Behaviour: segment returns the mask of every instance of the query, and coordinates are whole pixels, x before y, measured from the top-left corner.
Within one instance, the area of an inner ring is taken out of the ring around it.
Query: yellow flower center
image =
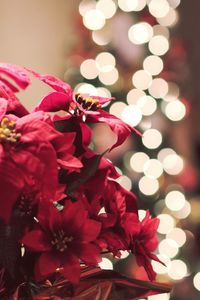
[[[0,142],[4,142],[15,143],[20,140],[21,134],[16,132],[16,122],[12,121],[11,121],[6,117],[4,117],[0,123]]]
[[[99,109],[100,107],[101,109],[101,104],[100,104],[98,99],[96,99],[89,97],[83,97],[81,94],[77,93],[76,95],[75,93],[75,98],[78,103],[85,109],[95,111]]]

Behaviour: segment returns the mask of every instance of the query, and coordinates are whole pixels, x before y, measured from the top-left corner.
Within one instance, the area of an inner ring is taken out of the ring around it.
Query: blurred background
[[[125,188],[136,193],[139,198],[140,218],[142,219],[147,209],[161,220],[158,230],[159,244],[157,255],[165,262],[166,268],[154,262],[153,267],[157,274],[157,282],[172,282],[174,286],[172,293],[148,297],[152,300],[196,300],[200,299],[200,146],[199,114],[200,110],[200,34],[199,1],[175,0],[45,0],[0,0],[0,61],[22,65],[42,73],[50,73],[59,77],[71,84],[76,92],[88,93],[95,95],[117,98],[107,106],[107,110],[143,133],[142,139],[135,135],[131,136],[126,143],[108,155],[122,174],[119,181]],[[146,279],[143,269],[136,266],[134,258],[127,253],[123,253],[122,260],[113,260],[108,256],[102,262],[102,268],[112,268],[140,279]],[[98,124],[93,127],[93,147],[98,152],[102,152],[114,142],[115,137],[106,125]],[[33,85],[20,96],[24,104],[31,110],[49,88],[33,79]]]

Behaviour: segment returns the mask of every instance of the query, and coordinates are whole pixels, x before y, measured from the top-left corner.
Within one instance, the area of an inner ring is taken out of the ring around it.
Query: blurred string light
[[[117,116],[130,125],[139,127],[144,130],[142,142],[147,149],[158,150],[157,157],[151,158],[144,152],[129,153],[126,163],[130,169],[139,174],[139,191],[146,196],[155,195],[159,190],[159,183],[164,173],[175,176],[181,173],[184,168],[184,159],[171,148],[162,148],[162,132],[156,128],[152,128],[152,121],[147,117],[157,112],[157,101],[161,101],[161,110],[169,121],[176,122],[182,120],[186,114],[186,107],[180,99],[180,93],[178,85],[174,82],[167,81],[161,76],[164,69],[164,55],[168,52],[170,45],[170,28],[178,22],[178,14],[176,9],[180,3],[180,0],[101,0],[97,1],[91,0],[81,0],[79,7],[79,11],[83,19],[83,24],[91,31],[93,40],[97,45],[104,46],[110,44],[112,33],[107,25],[110,19],[116,15],[118,7],[122,12],[137,12],[147,8],[149,12],[156,20],[158,24],[154,25],[150,24],[146,20],[135,22],[131,25],[127,33],[128,40],[134,45],[146,45],[149,51],[144,59],[141,69],[135,71],[131,78],[133,86],[126,95],[126,101],[112,102],[109,109],[110,113]],[[159,241],[158,256],[167,266],[163,266],[155,261],[151,262],[154,269],[158,274],[165,274],[173,280],[180,280],[188,275],[188,268],[185,262],[175,258],[186,241],[186,233],[182,229],[177,227],[179,220],[187,218],[191,211],[191,205],[185,198],[184,191],[172,187],[166,194],[165,198],[157,202],[153,209],[158,211],[159,222],[158,233],[164,238]],[[88,80],[98,78],[103,85],[108,87],[95,88],[91,83],[80,83],[74,91],[107,97],[111,97],[109,87],[116,84],[120,78],[114,55],[109,52],[103,51],[94,58],[88,58],[82,62],[80,69],[81,75]],[[131,179],[123,174],[118,180],[126,189],[130,190],[132,186]],[[148,296],[148,300],[166,300],[170,298],[169,294]],[[193,283],[196,289],[200,291],[200,272],[193,277]],[[100,267],[112,269],[112,262],[104,257]],[[139,210],[139,217],[141,221],[145,216],[146,210]],[[128,257],[129,253],[122,253],[122,258]]]

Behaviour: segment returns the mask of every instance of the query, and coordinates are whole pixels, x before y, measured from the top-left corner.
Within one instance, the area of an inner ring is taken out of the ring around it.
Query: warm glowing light
[[[169,267],[171,261],[169,257],[165,255],[160,255],[160,254],[156,256],[160,259],[158,260],[161,260],[165,265],[165,266],[160,263],[156,261],[152,260],[152,266],[154,270],[157,274],[166,274]]]
[[[184,278],[187,274],[188,270],[187,272],[187,267],[185,263],[181,260],[173,260],[173,262],[172,260],[168,271],[168,275],[174,280],[180,280]]]
[[[119,78],[119,74],[117,69],[115,68],[113,68],[113,69],[107,72],[100,72],[99,77],[99,79],[103,84],[108,85],[112,85],[117,82],[118,78]]]
[[[160,223],[159,224],[158,229],[157,231],[162,234],[166,234],[171,230],[173,229],[175,225],[175,221],[173,217],[168,214],[162,214],[158,215],[158,217],[160,219]]]
[[[143,63],[143,66],[144,70],[148,72],[152,75],[158,75],[163,69],[163,62],[161,58],[157,56],[153,55],[151,55],[147,57],[146,58]]]
[[[138,11],[142,10],[145,6],[146,4],[146,0],[118,0],[118,5],[120,8],[122,10],[126,12],[134,11]]]
[[[144,97],[140,97],[137,102],[137,106],[141,109],[143,115],[146,116],[152,115],[156,110],[157,108],[157,103],[155,99],[150,96],[142,96]]]
[[[174,8],[178,7],[181,1],[182,0],[168,0],[169,3],[172,8]]]
[[[168,82],[168,92],[164,99],[165,101],[170,102],[176,100],[177,97],[178,99],[180,92],[179,88],[177,84],[173,82]]]
[[[159,147],[162,142],[162,137],[161,133],[158,130],[154,129],[149,129],[145,131],[142,137],[142,141],[145,147],[146,147],[150,149],[155,149]]]
[[[77,85],[74,90],[76,94],[77,93],[81,93],[86,94],[95,95],[97,94],[96,89],[92,84],[85,83],[81,83]]]
[[[170,154],[165,157],[163,161],[163,167],[166,173],[170,174],[171,175],[176,175],[180,173],[183,170],[184,166],[184,162],[182,158],[178,155],[175,152],[174,154]]]
[[[164,293],[162,294],[150,296],[146,299],[150,300],[169,300],[170,298],[170,294],[166,293]]]
[[[163,163],[164,159],[169,155],[172,154],[176,154],[176,153],[173,149],[169,148],[164,148],[160,150],[157,156],[159,161]]]
[[[109,270],[113,270],[113,265],[111,261],[107,258],[103,257],[101,262],[98,264],[101,269]]]
[[[186,240],[186,235],[184,231],[180,228],[174,228],[169,232],[168,232],[166,237],[175,241],[179,247],[181,247],[185,244]]]
[[[107,52],[100,52],[102,53],[98,54],[95,60],[96,61],[96,65],[99,71],[102,72],[107,72],[112,71],[116,64],[115,58],[111,53]]]
[[[130,159],[130,165],[133,170],[137,172],[143,172],[143,168],[145,163],[149,160],[149,156],[146,153],[142,152],[137,152],[133,154]]]
[[[124,102],[116,101],[118,102],[114,102],[110,107],[109,112],[114,115],[118,117],[119,118],[121,118],[122,113],[123,109],[127,106]]]
[[[97,94],[97,96],[106,97],[111,97],[111,92],[106,88],[102,87],[98,87],[96,88]]]
[[[82,0],[79,5],[79,12],[83,17],[84,15],[88,10],[95,9],[96,5],[96,1],[92,0]]]
[[[177,100],[167,103],[165,110],[166,115],[170,120],[175,121],[179,121],[185,117],[186,111],[185,105],[180,101],[178,100]]]
[[[98,30],[102,28],[105,24],[105,17],[103,13],[99,10],[95,9],[89,9],[91,10],[87,10],[83,17],[83,23],[85,26],[86,27],[91,30]]]
[[[123,109],[121,117],[123,121],[131,126],[135,126],[138,125],[142,118],[142,114],[140,109],[139,107],[133,104],[127,106]]]
[[[138,100],[138,99],[146,95],[144,91],[137,89],[132,89],[128,92],[127,97],[127,103],[130,104],[136,104]]]
[[[150,73],[144,70],[139,70],[135,72],[132,78],[133,85],[137,88],[143,90],[148,89],[149,85],[150,86],[152,82],[152,77]]]
[[[154,179],[144,176],[140,179],[139,184],[139,188],[141,192],[145,195],[149,196],[154,194],[158,191],[159,187],[159,184],[157,179]]]
[[[161,176],[163,172],[162,164],[157,160],[155,159],[151,159],[146,162],[145,162],[143,170],[144,174],[148,177],[155,179]]]
[[[160,56],[164,55],[168,50],[169,48],[169,43],[167,38],[161,35],[157,35],[152,37],[149,43],[149,49],[152,54]]]
[[[166,205],[170,210],[174,211],[178,211],[182,209],[184,207],[185,203],[185,198],[184,194],[179,191],[175,191],[177,190],[173,191],[170,191],[166,196],[165,201]]]
[[[93,79],[97,77],[99,72],[98,71],[95,61],[92,59],[88,59],[84,61],[83,61],[80,67],[80,71],[82,76],[88,79]]]
[[[120,259],[124,259],[126,258],[131,254],[126,250],[121,250],[120,252],[121,254]]]
[[[181,210],[174,212],[173,213],[174,216],[179,219],[184,219],[188,217],[191,212],[191,206],[189,202],[187,201],[185,201],[185,205],[184,206]]]
[[[199,292],[200,290],[200,272],[199,272],[194,276],[193,281],[194,286]]]
[[[132,26],[131,26],[128,32],[128,36],[130,41],[135,44],[142,44],[146,43],[151,39],[153,35],[153,31],[152,26],[145,22],[141,22],[136,24]]]
[[[97,9],[103,13],[106,19],[112,18],[116,12],[117,8],[115,2],[111,0],[99,0],[97,4],[96,5],[96,9]]]
[[[101,30],[96,30],[98,31],[93,31],[92,34],[92,38],[94,42],[98,45],[102,46],[107,45],[110,41],[110,37],[108,33],[109,32],[105,32]]]
[[[164,79],[160,78],[156,78],[154,79],[153,80],[151,86],[149,88],[149,93],[155,98],[162,98],[167,94],[168,90],[168,85],[166,81]]]
[[[162,26],[166,26],[170,27],[173,26],[177,23],[178,19],[178,15],[176,10],[172,9],[170,9],[166,16],[162,17],[164,18],[159,18],[157,19],[160,25],[161,24]]]
[[[120,177],[116,180],[122,187],[123,187],[127,190],[130,191],[132,187],[132,182],[130,178],[124,175]]]
[[[165,255],[170,258],[174,258],[178,253],[179,249],[177,244],[174,240],[170,239],[163,239],[159,244],[158,248],[160,253],[160,254]]]
[[[146,214],[146,211],[141,209],[139,210],[138,211],[138,216],[140,221],[141,221],[145,218]]]
[[[157,18],[161,18],[165,16],[168,12],[170,8],[168,3],[167,0],[151,0],[149,4],[148,3],[150,13],[155,17]]]

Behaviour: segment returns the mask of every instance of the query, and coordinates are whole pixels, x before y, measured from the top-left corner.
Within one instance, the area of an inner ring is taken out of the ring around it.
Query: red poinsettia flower
[[[68,84],[53,76],[47,75],[41,75],[33,71],[29,71],[36,77],[52,87],[57,92],[53,92],[44,97],[39,104],[35,107],[35,111],[42,110],[46,112],[53,112],[57,111],[62,110],[69,112],[72,116],[76,117],[80,117],[87,116],[86,121],[95,123],[100,122],[106,123],[117,136],[117,140],[110,150],[122,144],[132,131],[134,131],[140,135],[141,135],[138,131],[122,121],[122,120],[102,110],[102,105],[108,102],[114,98],[109,98],[96,96],[92,96],[83,94],[75,94],[73,97],[73,90]]]
[[[96,265],[100,260],[100,248],[93,243],[96,239],[101,229],[101,224],[98,222],[88,218],[88,213],[80,202],[72,202],[69,199],[61,212],[52,204],[46,203],[42,203],[39,209],[38,220],[40,226],[36,229],[29,232],[23,237],[22,242],[29,250],[39,252],[41,253],[35,265],[35,276],[37,280],[41,280],[45,278],[59,270],[68,280],[74,283],[78,283],[80,276],[80,261],[81,261],[88,265]]]
[[[7,106],[6,111],[8,112],[12,112],[19,116],[23,116],[29,113],[26,109],[20,102],[16,96],[15,93],[19,91],[17,87],[13,85],[10,81],[7,80],[7,77],[13,81],[19,87],[23,89],[24,89],[30,84],[30,80],[27,72],[24,68],[6,63],[0,63],[0,97],[6,99]]]
[[[144,219],[140,223],[137,218],[136,215],[128,214],[125,216],[122,222],[122,226],[125,232],[127,239],[128,247],[131,251],[136,257],[136,260],[139,265],[144,267],[146,271],[148,276],[151,281],[155,279],[156,274],[153,269],[151,264],[151,260],[155,260],[161,262],[153,252],[157,247],[158,243],[157,234],[157,230],[159,223],[159,219],[150,217],[149,211],[147,211]]]
[[[54,200],[58,184],[57,161],[56,152],[51,142],[63,135],[56,131],[42,112],[35,113],[19,118],[13,115],[4,115],[2,109],[0,119],[0,179],[1,183],[0,188],[0,217],[4,219],[7,223],[9,219],[13,205],[16,201],[24,187],[25,186],[34,185],[34,189],[39,190],[41,198],[50,199]]]

